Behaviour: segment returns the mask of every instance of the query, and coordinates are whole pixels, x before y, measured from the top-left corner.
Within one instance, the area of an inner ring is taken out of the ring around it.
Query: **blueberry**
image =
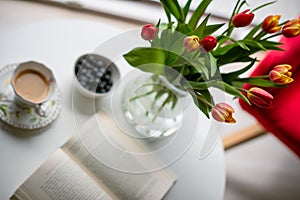
[[[95,57],[91,55],[92,56],[88,56],[87,58],[88,62],[90,62],[92,64],[96,64],[97,62],[97,61]]]
[[[108,74],[105,74],[104,77],[106,80],[110,80],[111,78],[112,77]]]
[[[76,65],[75,68],[75,74],[77,75],[79,71],[80,67],[80,65]]]
[[[111,75],[111,70],[107,69],[106,72],[108,75]]]
[[[100,71],[103,75],[105,72],[105,68],[101,67],[100,70]]]
[[[78,60],[77,65],[80,65],[84,62],[81,60],[82,59]]]
[[[100,82],[100,84],[98,84],[100,88],[104,88],[106,84],[106,82],[102,82],[104,81]]]
[[[96,65],[98,66],[103,67],[103,63],[100,59],[99,61],[97,61]]]
[[[102,72],[97,72],[96,76],[100,78],[103,74]]]
[[[106,90],[110,90],[111,88],[111,86],[110,85],[106,85],[105,88]]]
[[[83,86],[90,91],[99,93],[103,93],[108,92],[111,88],[113,84],[111,73],[112,75],[111,69],[107,69],[106,63],[100,59],[97,55],[89,54],[86,55],[81,57],[77,62],[75,66],[75,73],[81,85]]]

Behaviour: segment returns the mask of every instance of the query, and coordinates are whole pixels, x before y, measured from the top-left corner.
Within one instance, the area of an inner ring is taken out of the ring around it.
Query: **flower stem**
[[[199,92],[196,92],[196,96],[198,100],[199,100],[212,108],[213,107],[215,106],[210,102],[205,99]]]
[[[243,92],[247,93],[249,91],[243,88],[235,87],[237,89]]]
[[[264,75],[260,76],[256,76],[252,78],[269,78],[269,75]]]
[[[267,40],[280,35],[283,33],[279,32],[281,33],[277,33],[265,38],[264,40]]]

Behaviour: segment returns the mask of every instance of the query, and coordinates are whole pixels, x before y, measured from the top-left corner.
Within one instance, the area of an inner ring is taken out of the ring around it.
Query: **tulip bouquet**
[[[275,2],[267,3],[251,10],[247,9],[241,11],[243,7],[247,5],[246,0],[238,0],[234,8],[231,16],[227,24],[208,24],[210,14],[204,15],[206,9],[213,0],[202,0],[194,11],[190,16],[188,15],[190,6],[192,1],[188,0],[182,8],[176,0],[160,0],[166,14],[168,23],[161,23],[160,19],[156,25],[148,24],[143,27],[141,31],[141,37],[150,42],[150,47],[137,47],[123,56],[129,64],[146,72],[150,72],[157,76],[157,75],[166,77],[171,83],[178,87],[185,88],[189,93],[193,95],[195,103],[203,113],[209,117],[210,113],[214,119],[221,122],[232,123],[237,122],[233,116],[234,109],[226,103],[215,103],[212,96],[209,91],[210,87],[218,88],[234,96],[242,99],[250,105],[261,107],[263,109],[267,109],[272,107],[272,95],[263,89],[265,87],[284,87],[293,81],[291,70],[291,66],[284,63],[273,68],[269,73],[263,76],[249,77],[245,78],[240,76],[253,67],[258,60],[252,55],[259,51],[276,50],[280,51],[280,43],[274,41],[274,37],[281,35],[288,37],[297,37],[300,33],[300,19],[296,19],[284,22],[280,22],[280,15],[274,15],[268,16],[259,24],[252,27],[242,39],[235,39],[231,36],[233,32],[250,25],[255,16],[255,11]],[[240,63],[241,68],[225,73],[219,73],[223,66],[231,63]],[[164,103],[176,102],[176,98],[170,94]],[[248,90],[243,89],[243,84],[249,84],[254,86]],[[169,68],[178,72],[181,76],[171,74]],[[161,96],[157,90],[157,99]]]

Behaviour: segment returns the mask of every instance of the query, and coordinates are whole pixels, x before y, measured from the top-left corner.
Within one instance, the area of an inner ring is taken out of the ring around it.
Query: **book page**
[[[116,165],[122,166],[122,169],[141,169],[146,165],[158,166],[159,162],[149,156],[145,159],[137,159],[126,151],[124,150],[136,151],[141,153],[142,149],[135,143],[125,136],[117,126],[112,121],[109,116],[99,112],[87,121],[80,129],[80,137],[76,135],[64,145],[63,150],[76,162],[96,177],[100,185],[103,184],[120,199],[125,200],[151,200],[162,199],[174,183],[177,177],[168,169],[161,169],[153,172],[137,173],[133,173],[126,170],[122,171],[113,167]],[[80,138],[84,136],[84,140],[88,140],[91,145],[89,148],[92,148],[106,159],[102,161],[97,159],[87,150],[85,146]],[[109,138],[99,138],[99,129],[95,126],[100,121],[102,128],[100,131],[109,131]],[[112,148],[107,140],[114,140],[115,144],[118,143],[118,147],[125,151],[118,151]]]
[[[23,185],[19,188],[11,199],[30,200],[59,200],[63,199],[98,200],[108,200],[113,199],[102,189],[73,161],[59,148],[55,153],[51,155],[49,159],[39,168],[35,172]]]

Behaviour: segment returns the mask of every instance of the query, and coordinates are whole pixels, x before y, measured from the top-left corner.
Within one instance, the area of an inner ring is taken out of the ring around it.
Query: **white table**
[[[94,112],[83,107],[91,101],[84,98],[76,93],[73,96],[73,76],[72,71],[75,60],[81,55],[92,51],[100,44],[114,35],[123,31],[104,24],[85,21],[71,20],[60,20],[39,23],[17,28],[12,31],[5,32],[0,34],[0,67],[12,63],[33,60],[39,61],[52,68],[57,79],[58,84],[63,94],[63,105],[61,113],[58,118],[54,123],[41,133],[27,137],[21,137],[16,135],[15,130],[11,129],[5,129],[2,124],[0,131],[0,157],[1,161],[0,170],[0,199],[7,199],[47,158],[53,152],[67,141],[76,130],[76,126],[88,119]],[[222,144],[219,142],[210,154],[205,159],[199,160],[200,145],[204,136],[200,135],[180,159],[171,165],[178,177],[178,181],[168,194],[165,199],[223,199],[225,184],[225,173],[224,154]],[[78,103],[72,108],[72,98],[76,98]],[[190,110],[189,112],[197,113],[198,112]]]

